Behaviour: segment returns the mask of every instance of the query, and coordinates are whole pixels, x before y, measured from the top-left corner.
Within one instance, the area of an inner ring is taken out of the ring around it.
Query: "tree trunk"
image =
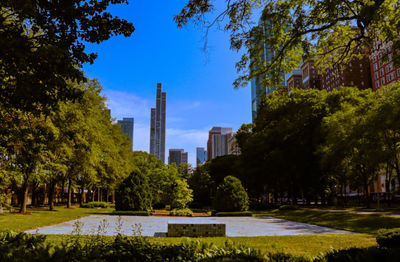
[[[38,202],[37,189],[38,184],[35,181],[32,185],[32,193],[31,206],[38,206]]]
[[[54,210],[54,192],[55,184],[52,180],[49,185],[48,194],[48,198],[49,210],[52,211]]]
[[[82,207],[84,200],[84,185],[82,184],[80,191],[81,191],[80,194],[79,201],[80,207]]]
[[[71,179],[68,179],[68,195],[67,204],[67,208],[71,208],[71,204],[72,192],[72,183]]]
[[[26,213],[27,200],[28,196],[28,188],[27,181],[25,180],[22,185],[22,191],[21,189],[22,196],[21,200],[20,213]]]
[[[112,193],[112,203],[115,204],[115,190],[113,190]]]
[[[62,180],[61,193],[61,203],[65,204],[63,203],[65,203],[64,199],[65,201],[64,191],[65,193],[65,179]]]
[[[365,188],[366,206],[368,208],[370,208],[370,202],[369,189],[368,184],[365,180],[364,184]]]

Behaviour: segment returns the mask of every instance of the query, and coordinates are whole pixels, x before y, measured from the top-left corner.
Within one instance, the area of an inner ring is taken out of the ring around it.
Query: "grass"
[[[10,230],[14,231],[19,232],[43,226],[55,224],[75,219],[93,214],[100,214],[109,213],[114,209],[108,208],[99,209],[87,208],[82,208],[74,207],[69,209],[62,207],[58,207],[53,211],[49,211],[45,208],[41,208],[29,209],[27,214],[12,213],[8,213],[0,214],[0,230]]]
[[[349,235],[307,235],[285,236],[274,236],[252,237],[223,237],[201,238],[194,238],[203,242],[212,243],[216,245],[222,245],[227,241],[231,241],[237,244],[245,245],[247,247],[257,249],[264,253],[268,253],[283,252],[288,254],[314,257],[332,250],[333,249],[346,249],[352,247],[369,247],[377,245],[375,238],[373,236],[366,234],[353,234]],[[187,241],[187,238],[151,238],[151,242],[163,244],[178,244],[183,241]]]
[[[400,227],[400,217],[392,217],[375,214],[370,214],[366,215],[349,213],[335,212],[330,212],[319,210],[300,209],[298,210],[276,210],[261,212],[254,212],[254,215],[258,216],[265,215],[300,222],[346,230],[354,232],[372,234],[376,234],[377,231],[382,228],[393,228]]]
[[[284,210],[286,211],[272,210],[274,211],[254,212],[257,215],[267,215],[285,219],[341,229],[349,230],[355,232],[369,233],[367,234],[324,235],[271,236],[257,237],[225,237],[203,238],[193,238],[190,240],[197,240],[217,245],[221,245],[228,241],[244,245],[251,248],[257,249],[264,253],[269,252],[283,252],[294,255],[314,257],[327,252],[333,249],[346,249],[352,247],[368,247],[377,245],[373,234],[380,228],[384,227],[389,228],[400,227],[400,218],[375,215],[364,215],[344,213],[325,212],[321,210]],[[4,230],[23,231],[34,228],[47,225],[55,224],[94,214],[110,214],[113,209],[100,209],[78,208],[67,209],[63,207],[59,207],[54,211],[48,211],[43,208],[28,210],[29,214],[24,215],[12,213],[7,213],[0,215],[0,229]],[[177,244],[187,240],[189,238],[162,238],[150,237],[150,242],[165,244]],[[58,243],[65,240],[71,236],[66,235],[48,235],[47,240],[53,242]]]

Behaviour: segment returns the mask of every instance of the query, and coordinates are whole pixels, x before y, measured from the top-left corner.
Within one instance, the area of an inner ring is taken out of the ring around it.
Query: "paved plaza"
[[[323,227],[302,223],[289,221],[266,216],[252,217],[185,217],[125,216],[92,215],[87,217],[82,218],[50,226],[41,227],[37,229],[26,231],[28,233],[51,234],[70,234],[79,229],[81,234],[86,234],[115,235],[119,233],[126,235],[136,235],[139,231],[142,236],[166,236],[168,223],[184,223],[191,224],[200,223],[209,224],[222,223],[226,224],[226,235],[231,237],[242,236],[262,236],[285,235],[322,234],[348,234],[352,232]]]

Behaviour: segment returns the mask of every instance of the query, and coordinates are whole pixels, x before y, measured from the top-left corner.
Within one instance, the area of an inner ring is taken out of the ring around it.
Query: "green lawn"
[[[351,247],[368,247],[377,245],[375,239],[371,234],[352,234],[348,235],[311,235],[289,236],[242,237],[194,238],[190,240],[197,240],[218,245],[221,245],[227,241],[231,241],[251,248],[258,249],[263,252],[283,252],[295,255],[302,255],[314,257],[327,252],[333,249],[345,249]],[[371,233],[375,233],[378,228],[383,227],[391,227],[400,226],[400,218],[383,217],[375,215],[362,215],[339,213],[330,213],[321,211],[309,210],[280,211],[276,210],[267,212],[257,212],[257,215],[269,215],[286,219],[349,230],[357,232]],[[67,209],[63,207],[59,207],[54,211],[48,211],[45,209],[32,209],[28,210],[29,214],[24,215],[12,213],[7,213],[0,215],[0,229],[5,230],[22,231],[42,226],[54,224],[93,214],[99,214],[110,213],[113,209],[99,209],[77,208]],[[150,241],[165,244],[176,244],[189,239],[187,238],[160,238],[150,237]],[[59,242],[64,240],[69,237],[65,235],[51,235],[46,238],[51,242]]]
[[[19,232],[35,228],[42,226],[55,224],[67,221],[76,219],[80,217],[87,216],[93,214],[105,213],[109,213],[114,209],[97,209],[81,208],[75,207],[68,209],[64,207],[58,207],[53,211],[49,211],[45,208],[41,208],[29,209],[27,214],[12,213],[8,213],[0,214],[0,230],[11,230]]]
[[[256,216],[265,215],[295,221],[340,229],[362,233],[374,234],[381,228],[391,228],[400,227],[400,217],[392,217],[373,214],[363,215],[359,214],[336,212],[330,212],[319,210],[300,209],[298,210],[274,210],[270,211],[256,212]]]

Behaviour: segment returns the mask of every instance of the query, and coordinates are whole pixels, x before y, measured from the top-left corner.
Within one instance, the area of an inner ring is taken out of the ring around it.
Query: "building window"
[[[361,85],[365,86],[364,85],[364,82],[362,80]]]
[[[379,76],[378,72],[375,72],[375,79],[378,79],[379,77]]]
[[[382,78],[381,80],[381,84],[384,85],[385,83],[385,78]]]
[[[353,86],[354,84],[353,80],[352,82],[351,80],[350,85]]]
[[[378,57],[379,55],[379,58],[382,58],[382,53],[379,53]]]
[[[382,64],[382,61],[383,60],[379,61],[379,65],[381,68]]]
[[[389,64],[388,67],[388,71],[391,71],[393,68],[392,64]]]
[[[373,59],[374,62],[378,61],[377,60],[376,56],[374,56]]]
[[[373,69],[378,70],[378,66],[375,62],[374,67],[375,68]]]
[[[384,71],[383,67],[380,71],[380,75],[383,76],[384,75]]]
[[[363,72],[363,69],[360,69],[360,72]]]
[[[398,76],[400,77],[400,67],[397,71]]]
[[[376,84],[376,88],[379,88],[379,81],[380,80],[376,81],[375,86]]]
[[[388,56],[388,60],[391,61],[392,61],[392,54],[389,54]]]

